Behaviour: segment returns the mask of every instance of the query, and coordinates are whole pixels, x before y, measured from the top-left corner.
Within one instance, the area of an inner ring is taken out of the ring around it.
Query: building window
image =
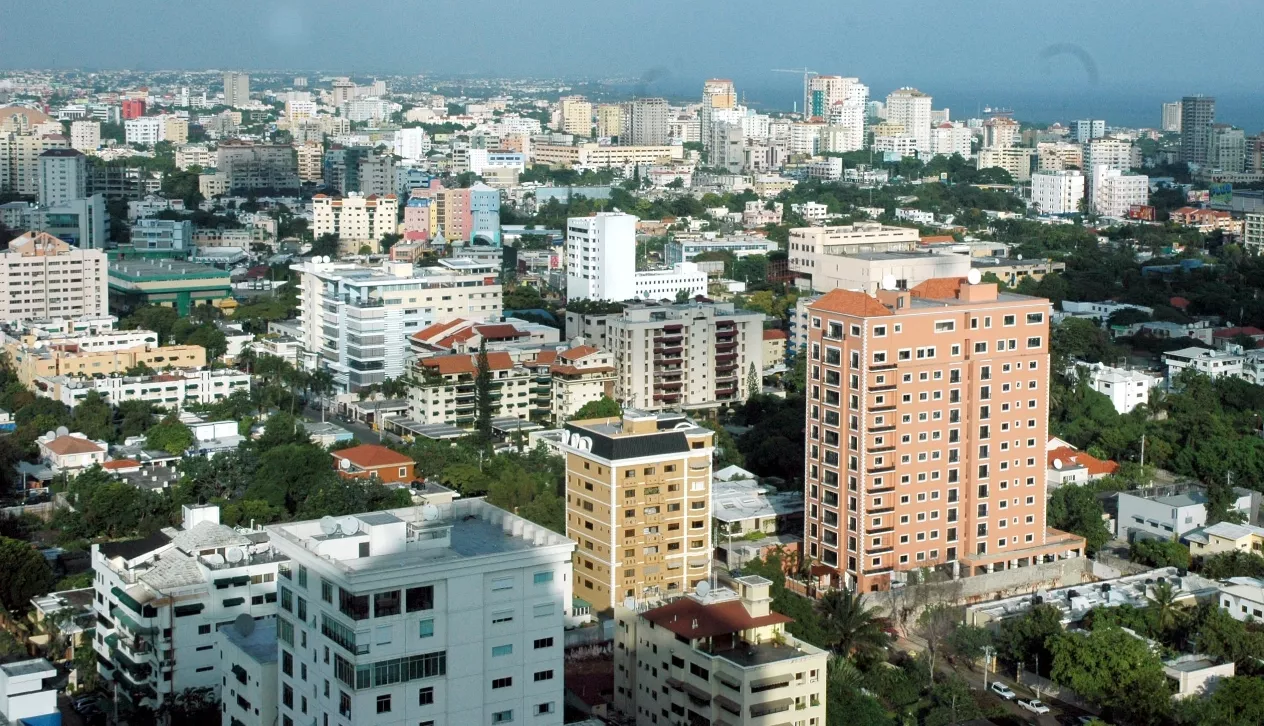
[[[420,688],[418,701],[419,705],[430,705],[434,703],[434,688],[431,687]]]
[[[534,649],[543,649],[552,647],[554,643],[554,638],[550,637],[547,638],[535,639],[533,645]]]
[[[434,586],[423,586],[421,587],[414,587],[406,589],[406,611],[411,612],[434,609]]]
[[[512,677],[503,677],[492,680],[492,690],[510,687],[512,686]]]
[[[545,572],[538,572],[533,574],[533,584],[545,584],[553,581],[553,571],[547,571]]]
[[[387,694],[377,696],[376,701],[376,713],[380,714],[391,712],[391,695]]]
[[[499,657],[511,655],[513,651],[513,647],[512,644],[493,646],[491,653],[492,657]]]
[[[533,678],[534,682],[538,682],[552,680],[554,676],[553,670],[547,670],[543,671],[535,672]]]
[[[513,721],[513,710],[506,710],[504,711],[494,712],[492,716],[493,720],[493,724],[509,723]]]
[[[540,715],[552,713],[554,709],[553,701],[544,703],[537,704],[536,709],[536,714]]]

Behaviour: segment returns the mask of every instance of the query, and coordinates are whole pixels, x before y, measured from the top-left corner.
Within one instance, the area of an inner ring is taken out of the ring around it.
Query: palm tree
[[[850,589],[828,591],[817,604],[817,610],[831,639],[835,651],[844,655],[854,655],[871,653],[885,646],[889,638],[882,628],[877,609],[864,607],[863,594]]]
[[[1155,586],[1149,598],[1155,608],[1157,624],[1160,630],[1167,630],[1185,617],[1186,613],[1176,604],[1177,592],[1170,582],[1164,581]]]

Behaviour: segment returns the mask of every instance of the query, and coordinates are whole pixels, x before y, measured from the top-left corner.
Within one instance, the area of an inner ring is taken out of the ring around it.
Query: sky
[[[224,68],[322,70],[356,74],[413,73],[575,77],[630,76],[653,78],[647,92],[698,95],[703,77],[729,77],[754,101],[781,109],[800,95],[801,76],[771,72],[772,68],[809,68],[822,73],[859,76],[879,98],[898,86],[913,86],[959,106],[1014,105],[1022,117],[1053,120],[1056,113],[1082,113],[1100,105],[1119,114],[1158,113],[1152,104],[1195,92],[1219,96],[1224,115],[1235,111],[1252,133],[1264,124],[1264,71],[1264,19],[1259,0],[907,0],[621,0],[352,0],[0,0],[0,68],[83,67],[121,69]]]

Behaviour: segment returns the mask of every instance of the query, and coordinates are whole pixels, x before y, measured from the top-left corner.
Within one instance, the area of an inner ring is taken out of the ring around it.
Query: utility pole
[[[983,672],[983,689],[986,691],[988,687],[988,670],[990,661],[995,652],[991,645],[984,647],[984,656],[985,656]]]
[[[1140,464],[1143,469],[1145,465],[1145,456],[1146,436],[1143,432],[1141,439],[1141,447]]]

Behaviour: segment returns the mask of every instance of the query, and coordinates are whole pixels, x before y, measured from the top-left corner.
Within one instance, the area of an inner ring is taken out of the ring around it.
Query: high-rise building
[[[247,104],[250,96],[249,81],[249,75],[241,72],[228,71],[223,73],[224,99],[225,105],[232,107],[239,107]]]
[[[425,160],[432,147],[432,142],[425,129],[416,127],[400,129],[394,132],[393,143],[394,154],[407,161],[417,162]]]
[[[39,187],[38,200],[40,205],[45,206],[59,205],[87,196],[87,160],[83,153],[73,149],[51,149],[42,153],[39,158]]]
[[[16,132],[0,130],[0,190],[30,196],[38,196],[39,190],[40,156],[47,151],[55,149],[69,149],[69,138],[57,133],[48,133],[49,124],[43,123]]]
[[[1058,170],[1056,171],[1038,171],[1031,176],[1031,201],[1041,214],[1050,215],[1078,214],[1085,195],[1085,177],[1080,170]]]
[[[227,140],[219,142],[217,150],[217,170],[228,175],[229,190],[241,192],[254,189],[279,190],[296,190],[301,186],[298,176],[295,150],[292,146],[283,144],[255,144],[243,141]]]
[[[1164,133],[1180,133],[1182,129],[1182,102],[1164,102],[1162,106],[1161,129]]]
[[[626,408],[621,418],[572,421],[564,425],[560,446],[566,459],[567,536],[575,542],[573,594],[591,604],[595,610],[605,611],[628,598],[644,599],[686,593],[711,576],[711,483],[713,432],[676,413],[652,413]]]
[[[592,104],[581,96],[568,96],[560,98],[558,110],[560,125],[560,130],[565,133],[586,138],[592,136]]]
[[[1092,140],[1105,136],[1105,121],[1101,119],[1084,119],[1070,121],[1070,138],[1077,143],[1086,144]]]
[[[1101,166],[1122,171],[1127,171],[1139,165],[1139,152],[1130,139],[1112,136],[1094,139],[1084,145],[1083,161],[1084,169],[1089,172],[1097,166]]]
[[[283,724],[334,724],[390,723],[493,724],[525,723],[559,726],[563,723],[563,631],[572,614],[571,540],[475,498],[344,517],[270,525],[267,529],[274,547],[291,562],[281,573],[277,628],[280,666],[278,710]]]
[[[141,117],[145,114],[146,107],[146,103],[144,99],[130,98],[121,101],[121,116],[124,121]]]
[[[669,712],[681,715],[679,723],[771,723],[791,712],[803,724],[825,724],[827,651],[795,638],[784,629],[793,619],[771,610],[770,580],[754,574],[735,578],[732,585],[690,593],[664,604],[638,602],[635,610],[616,604],[615,617],[622,624],[615,630],[615,709],[628,716]],[[659,667],[638,666],[648,648],[661,661]],[[713,720],[701,715],[708,710],[715,714]]]
[[[716,111],[731,111],[737,108],[737,100],[733,81],[726,79],[708,79],[704,84],[699,114],[699,133],[701,141],[708,150],[712,149],[713,141],[713,128],[719,120]]]
[[[570,218],[567,222],[566,249],[567,299],[572,301],[581,299],[615,301],[629,300],[635,297],[634,274],[636,267],[636,216],[619,212],[603,212],[589,217]]]
[[[943,278],[926,281],[909,291],[883,290],[876,295],[838,289],[809,304],[808,372],[813,394],[806,409],[806,557],[828,569],[824,584],[866,591],[886,589],[903,580],[911,569],[946,567],[965,576],[1039,563],[1055,557],[1084,555],[1084,539],[1046,528],[1045,505],[1049,367],[1048,339],[1051,308],[1048,300],[998,293],[996,284],[970,283],[967,278]]]
[[[1241,173],[1246,170],[1247,150],[1247,141],[1244,131],[1226,124],[1214,124],[1209,135],[1210,139],[1208,165],[1212,168],[1228,173]]]
[[[1097,165],[1092,168],[1092,182],[1088,197],[1091,203],[1092,211],[1101,216],[1115,218],[1126,218],[1131,207],[1149,204],[1149,180],[1147,176],[1128,173],[1101,165]]]
[[[623,109],[617,104],[603,104],[598,106],[596,110],[597,118],[597,125],[596,136],[602,138],[621,137],[623,133]]]
[[[998,116],[986,120],[983,125],[983,148],[1003,148],[1018,145],[1020,138],[1021,128],[1019,123],[1010,117]]]
[[[886,121],[903,126],[907,134],[915,139],[917,152],[922,155],[930,155],[931,146],[931,113],[932,97],[913,88],[901,88],[888,95],[886,105]]]
[[[368,196],[353,192],[345,198],[339,198],[318,194],[313,197],[313,213],[312,234],[318,238],[326,234],[333,234],[350,243],[379,241],[385,234],[395,234],[398,209],[397,198],[392,194],[380,197]]]
[[[625,117],[623,125],[624,135],[620,138],[621,144],[637,146],[664,146],[669,143],[668,132],[668,102],[662,98],[638,98],[625,104]]]
[[[70,138],[71,148],[84,152],[96,150],[101,144],[101,138],[100,133],[101,125],[99,121],[91,120],[78,120],[71,123],[71,134]]]
[[[945,122],[932,129],[932,144],[931,153],[936,156],[941,155],[947,156],[960,155],[964,160],[972,155],[973,130],[960,123]]]
[[[184,505],[182,528],[167,528],[143,539],[94,544],[91,549],[96,629],[93,644],[101,677],[116,688],[116,693],[137,705],[155,709],[190,688],[217,690],[223,678],[215,626],[241,618],[264,619],[276,616],[277,572],[286,558],[275,553],[267,536],[261,531],[235,528],[220,524],[218,507],[210,505]]]
[[[29,232],[11,241],[7,249],[0,253],[0,286],[8,293],[0,297],[0,321],[94,317],[108,315],[108,270],[106,253],[101,249],[77,248],[45,232]]]
[[[295,145],[297,172],[299,179],[302,183],[319,183],[322,179],[323,146],[320,142],[311,141]]]
[[[1215,120],[1215,97],[1199,96],[1185,96],[1181,102],[1181,141],[1179,161],[1190,164],[1205,165],[1210,162],[1210,137]]]

